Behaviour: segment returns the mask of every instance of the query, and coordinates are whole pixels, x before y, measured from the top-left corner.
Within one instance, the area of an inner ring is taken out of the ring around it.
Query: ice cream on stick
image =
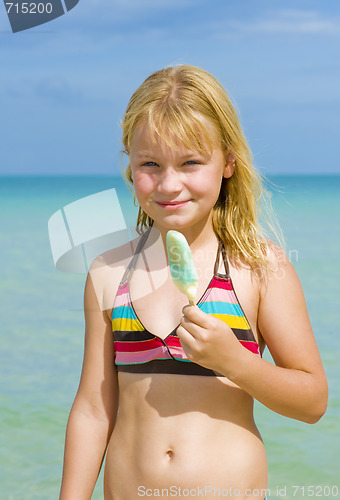
[[[182,233],[172,230],[167,232],[166,243],[169,263],[171,275],[174,283],[182,293],[184,293],[188,298],[190,304],[194,305],[196,297],[198,280],[196,269],[192,257],[191,251],[186,239]]]

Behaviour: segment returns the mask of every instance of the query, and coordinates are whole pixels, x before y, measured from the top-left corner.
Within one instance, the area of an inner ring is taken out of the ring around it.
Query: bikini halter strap
[[[149,228],[146,232],[142,234],[135,251],[133,256],[128,265],[121,281],[122,283],[127,280],[129,280],[134,269],[138,258],[140,253],[143,248],[146,241],[149,235],[151,228]]]
[[[223,243],[219,238],[219,245],[214,267],[214,275],[217,275],[218,273],[219,266],[220,262],[220,255],[222,255],[225,271],[226,276],[229,277],[229,265],[227,256],[225,248]]]

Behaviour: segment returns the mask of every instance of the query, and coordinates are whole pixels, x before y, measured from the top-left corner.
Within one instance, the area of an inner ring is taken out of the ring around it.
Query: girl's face
[[[235,161],[234,156],[216,145],[212,152],[202,153],[188,149],[181,143],[176,140],[176,148],[172,150],[158,135],[154,141],[150,136],[148,126],[144,121],[137,126],[131,142],[130,162],[135,193],[140,206],[154,221],[154,225],[162,232],[172,229],[184,232],[193,230],[202,231],[211,220],[212,209],[218,198],[223,177],[229,178],[233,173]],[[213,124],[203,118],[206,126],[212,137],[216,137],[216,130]]]

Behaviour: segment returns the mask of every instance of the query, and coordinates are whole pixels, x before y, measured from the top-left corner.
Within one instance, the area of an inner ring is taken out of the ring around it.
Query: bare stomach
[[[104,500],[132,500],[141,498],[177,497],[215,499],[221,497],[263,500],[267,486],[267,465],[264,446],[253,419],[253,401],[251,397],[226,379],[211,377],[156,374],[151,375],[119,373],[120,401],[117,423],[111,437],[107,453],[104,477]]]

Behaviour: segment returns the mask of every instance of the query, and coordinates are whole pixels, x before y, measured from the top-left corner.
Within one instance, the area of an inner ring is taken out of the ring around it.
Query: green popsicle
[[[182,293],[184,293],[188,298],[190,304],[194,305],[197,291],[198,279],[190,248],[184,235],[177,231],[171,230],[167,232],[166,243],[169,263],[171,275],[174,283]]]

